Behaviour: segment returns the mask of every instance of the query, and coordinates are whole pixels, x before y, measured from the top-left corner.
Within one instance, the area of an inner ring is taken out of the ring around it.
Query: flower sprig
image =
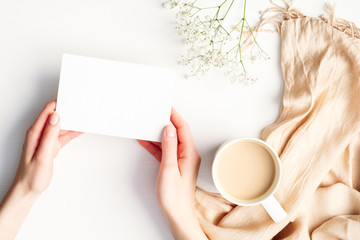
[[[244,61],[247,60],[253,62],[260,58],[265,59],[269,59],[269,57],[262,49],[258,43],[252,29],[249,24],[246,18],[246,0],[244,0],[243,13],[242,19],[229,29],[224,23],[224,21],[234,5],[235,0],[222,0],[219,5],[203,7],[198,4],[198,0],[168,0],[163,4],[167,9],[173,9],[178,11],[176,19],[177,24],[177,28],[184,37],[187,48],[187,52],[182,57],[181,64],[191,66],[191,76],[198,76],[206,73],[212,67],[222,68],[229,77],[232,82],[239,82],[246,85],[255,82],[256,78],[251,76],[246,70]],[[212,11],[213,15],[209,15]]]

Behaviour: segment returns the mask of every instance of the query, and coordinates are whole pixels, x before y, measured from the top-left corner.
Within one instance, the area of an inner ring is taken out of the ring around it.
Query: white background
[[[0,199],[2,199],[12,181],[18,163],[25,131],[31,124],[46,102],[56,98],[62,53],[68,53],[173,68],[177,69],[179,77],[175,87],[173,104],[190,124],[202,161],[197,184],[209,191],[215,191],[210,174],[212,157],[217,147],[224,141],[230,138],[244,136],[259,136],[261,129],[275,121],[279,112],[283,86],[279,63],[280,37],[275,34],[261,34],[258,40],[265,51],[271,56],[271,60],[248,67],[259,76],[258,82],[250,88],[230,83],[221,73],[212,72],[200,80],[187,80],[183,77],[185,70],[177,64],[183,49],[183,44],[174,27],[174,14],[161,6],[162,0],[136,0],[131,1],[109,0],[57,0],[7,1],[1,0],[0,5]],[[56,160],[54,177],[49,188],[36,203],[18,235],[17,239],[43,240],[56,239],[172,239],[171,235],[157,205],[155,194],[155,183],[159,164],[133,140],[113,137],[85,134],[74,141],[63,149]],[[355,0],[348,0],[337,3],[337,16],[359,23],[357,12],[360,4]],[[307,15],[316,16],[324,13],[324,1],[299,0],[294,4]],[[265,10],[269,5],[268,0],[248,0],[247,17],[251,23],[257,23],[259,10]]]

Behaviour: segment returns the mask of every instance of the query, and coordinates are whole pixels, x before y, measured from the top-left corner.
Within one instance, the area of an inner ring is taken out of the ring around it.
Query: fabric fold
[[[294,19],[290,18],[281,22],[281,66],[284,82],[284,89],[280,115],[277,121],[263,130],[262,138],[276,150],[280,157],[283,169],[281,182],[275,196],[287,212],[289,217],[279,223],[274,223],[261,206],[243,207],[234,205],[223,199],[219,194],[209,193],[197,188],[196,195],[196,209],[201,226],[210,239],[329,239],[339,237],[350,239],[359,238],[360,210],[360,163],[360,40],[341,31],[322,20],[301,16]]]

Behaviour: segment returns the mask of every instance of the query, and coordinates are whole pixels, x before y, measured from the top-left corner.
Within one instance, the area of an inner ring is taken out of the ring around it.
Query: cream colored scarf
[[[279,23],[281,36],[281,67],[285,85],[280,116],[278,120],[263,131],[262,138],[278,152],[282,163],[283,175],[280,185],[275,195],[288,214],[288,218],[279,223],[274,223],[261,206],[246,207],[236,206],[225,200],[219,194],[209,193],[197,188],[196,195],[196,209],[202,228],[210,239],[299,239],[360,239],[360,49],[359,30],[351,23],[333,18],[329,20],[306,17],[290,9],[286,9],[286,13]]]

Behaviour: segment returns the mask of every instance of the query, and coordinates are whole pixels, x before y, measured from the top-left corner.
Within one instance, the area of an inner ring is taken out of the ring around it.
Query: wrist
[[[26,184],[27,183],[21,182],[14,182],[12,186],[10,188],[8,194],[11,199],[15,201],[21,202],[25,204],[33,204],[39,196],[39,194],[37,193],[32,192]]]
[[[0,205],[0,216],[10,214],[13,212],[21,211],[22,212],[28,212],[38,197],[38,195],[28,190],[23,184],[15,181],[8,191]]]
[[[25,189],[22,184],[18,183],[14,183],[10,188],[0,205],[0,239],[15,239],[16,234],[38,196]]]
[[[27,181],[20,179],[16,177],[11,186],[9,190],[7,195],[9,195],[14,199],[20,199],[24,202],[33,203],[39,197],[40,193],[37,193],[31,190],[31,188],[27,182]]]
[[[179,214],[175,216],[170,214],[166,214],[164,213],[165,218],[167,221],[170,229],[175,239],[208,239],[202,229],[195,215],[196,214],[183,214],[179,213]]]

